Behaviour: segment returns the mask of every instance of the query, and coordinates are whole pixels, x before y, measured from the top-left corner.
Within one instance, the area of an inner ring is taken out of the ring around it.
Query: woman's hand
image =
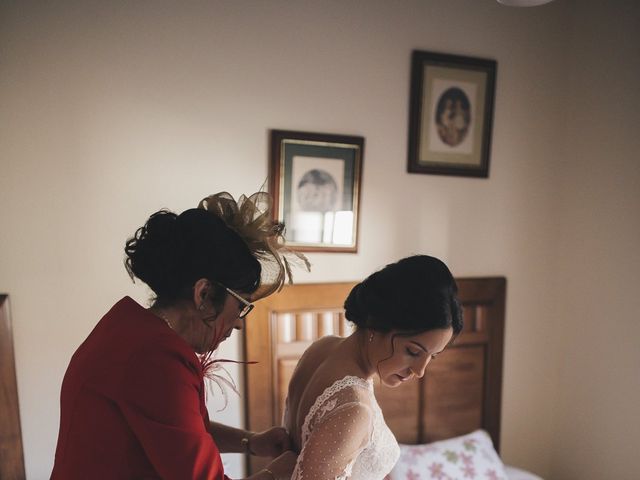
[[[297,462],[297,456],[292,450],[288,450],[270,463],[266,468],[272,473],[276,480],[289,480]]]
[[[286,430],[281,427],[273,427],[269,429],[251,436],[249,442],[249,449],[251,453],[257,456],[273,457],[277,457],[291,448],[291,440]]]

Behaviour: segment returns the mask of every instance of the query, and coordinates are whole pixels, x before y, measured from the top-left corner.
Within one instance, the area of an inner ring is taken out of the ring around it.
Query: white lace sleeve
[[[362,450],[369,444],[373,426],[373,415],[371,407],[361,402],[352,402],[336,405],[336,399],[324,403],[315,416],[313,427],[305,441],[292,476],[290,480],[341,480],[349,478],[354,461]]]

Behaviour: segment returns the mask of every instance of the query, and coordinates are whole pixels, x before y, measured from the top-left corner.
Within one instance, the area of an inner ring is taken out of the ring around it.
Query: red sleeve
[[[178,353],[155,345],[155,349],[149,349],[130,359],[127,372],[122,382],[120,406],[126,419],[140,442],[149,460],[161,478],[168,480],[227,480],[217,446],[206,429],[200,408],[202,381],[194,366]]]

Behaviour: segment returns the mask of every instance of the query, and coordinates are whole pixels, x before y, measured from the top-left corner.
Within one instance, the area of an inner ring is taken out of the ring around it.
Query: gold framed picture
[[[360,186],[365,138],[357,136],[278,130],[272,130],[270,137],[270,156],[269,187],[275,202],[274,211],[278,220],[285,224],[285,240],[297,250],[309,252],[357,252]]]

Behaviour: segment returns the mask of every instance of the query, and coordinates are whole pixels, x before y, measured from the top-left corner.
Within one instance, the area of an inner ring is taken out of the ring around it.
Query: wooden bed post
[[[25,474],[21,433],[15,365],[8,296],[0,293],[0,423],[0,480],[25,480]]]

